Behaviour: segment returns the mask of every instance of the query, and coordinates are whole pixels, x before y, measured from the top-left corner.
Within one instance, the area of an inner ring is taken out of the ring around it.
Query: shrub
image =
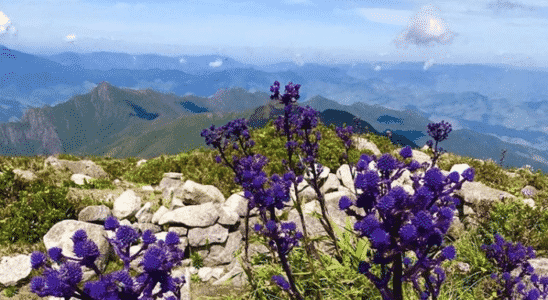
[[[203,260],[201,256],[200,256],[198,252],[193,252],[190,256],[190,257],[192,261],[192,266],[197,269],[199,269],[203,267]]]
[[[18,197],[20,192],[28,188],[31,185],[26,181],[15,177],[15,173],[10,169],[3,169],[4,171],[3,175],[0,176],[0,206],[5,207],[13,203],[18,201]]]
[[[19,200],[11,204],[2,211],[2,220],[0,220],[0,244],[13,243],[20,241],[31,244],[40,242],[42,238],[53,225],[60,221],[67,219],[78,219],[73,206],[66,199],[66,190],[53,187],[45,187],[43,184],[37,183],[27,190],[20,192]]]
[[[490,211],[490,215],[489,220],[479,226],[478,230],[484,238],[483,243],[494,243],[494,234],[498,233],[506,239],[521,243],[526,246],[531,246],[537,250],[548,250],[548,241],[546,238],[546,233],[548,230],[548,211],[542,211],[537,207],[534,209],[517,199],[518,200],[508,200],[505,202],[496,203]]]

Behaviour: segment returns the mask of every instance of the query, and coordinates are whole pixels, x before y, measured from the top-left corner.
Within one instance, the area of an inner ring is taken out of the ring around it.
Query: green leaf
[[[285,221],[289,220],[288,219],[289,211],[285,211],[280,215],[279,219]]]

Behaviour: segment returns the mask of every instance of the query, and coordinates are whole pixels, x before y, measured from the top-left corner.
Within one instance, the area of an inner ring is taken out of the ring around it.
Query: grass
[[[0,168],[3,172],[7,168],[33,171],[39,179],[30,183],[14,177],[12,172],[5,172],[0,179],[0,234],[12,233],[16,227],[31,230],[11,240],[0,240],[0,257],[46,250],[41,238],[52,225],[64,219],[77,219],[78,212],[87,206],[104,204],[112,209],[112,203],[85,199],[77,201],[67,201],[66,196],[69,189],[116,189],[112,182],[114,178],[133,183],[138,187],[146,185],[158,185],[165,172],[183,173],[183,181],[192,180],[200,184],[217,186],[226,198],[242,188],[233,182],[234,174],[230,168],[216,163],[214,159],[219,151],[203,147],[198,149],[171,156],[164,155],[151,159],[137,169],[136,163],[140,158],[113,159],[108,157],[94,156],[80,157],[62,154],[57,158],[76,161],[88,158],[104,169],[110,178],[92,181],[81,187],[69,181],[71,172],[64,170],[44,169],[45,156],[25,157],[0,157]],[[444,263],[442,267],[454,269],[458,262],[469,263],[471,272],[467,275],[448,271],[439,299],[495,299],[496,284],[488,276],[497,269],[486,259],[480,245],[493,242],[493,235],[496,231],[505,238],[534,248],[538,257],[543,256],[548,248],[548,241],[542,238],[548,228],[548,213],[541,210],[547,207],[548,181],[546,175],[539,171],[532,173],[514,168],[505,169],[490,160],[482,164],[473,158],[446,154],[437,161],[440,168],[448,171],[455,164],[465,163],[475,168],[475,181],[509,193],[520,199],[524,199],[519,190],[530,184],[540,191],[533,199],[537,207],[531,210],[528,206],[509,201],[499,204],[491,210],[487,222],[481,224],[476,231],[467,227],[464,234],[456,239],[446,238],[445,242],[454,244],[457,250],[457,258],[453,261]],[[328,256],[323,257],[330,270],[322,270],[321,265],[315,260],[323,282],[319,288],[314,285],[302,247],[297,247],[289,254],[289,260],[298,283],[298,288],[309,298],[316,289],[322,289],[323,299],[363,299],[382,299],[373,284],[357,273],[357,262],[349,253],[343,253],[348,264],[340,266]],[[286,296],[268,280],[272,275],[283,273],[281,266],[273,263],[269,256],[258,256],[253,259],[253,265],[257,267],[255,277],[258,289],[253,290],[248,286],[245,290],[228,289],[231,294],[203,299],[282,299]],[[250,131],[251,138],[257,143],[251,150],[266,156],[270,162],[263,169],[269,176],[274,173],[282,174],[281,159],[287,159],[284,145],[285,137],[277,136],[271,121],[265,128]],[[338,155],[344,152],[343,142],[336,136],[334,126],[326,127],[320,122],[318,128],[322,135],[319,150],[319,162],[335,172],[342,163]],[[376,144],[382,153],[391,153],[398,148],[388,138],[367,133],[361,136]],[[31,277],[42,275],[34,269],[29,276],[14,287],[0,286],[0,298],[16,295],[12,299],[18,299],[18,291],[30,282]],[[169,204],[156,199],[161,192],[156,191],[150,194],[154,212],[162,205],[169,208]],[[404,296],[410,300],[419,299],[410,284],[404,284]],[[349,150],[349,161],[355,163],[362,153],[373,154],[369,151]],[[119,260],[109,262],[106,273],[123,268]],[[504,171],[518,173],[519,177],[508,177]],[[34,294],[23,299],[42,299]],[[235,151],[229,151],[227,156],[230,160]],[[24,214],[39,218],[39,223]],[[380,274],[380,267],[374,266],[376,274]],[[397,159],[404,160],[398,154]],[[351,239],[354,245],[357,240]]]

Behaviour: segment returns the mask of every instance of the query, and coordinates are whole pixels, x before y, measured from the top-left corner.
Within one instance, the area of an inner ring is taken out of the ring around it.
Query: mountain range
[[[548,114],[548,97],[543,95],[547,73],[480,65],[432,65],[427,71],[421,63],[361,63],[349,65],[329,65],[281,63],[265,66],[244,64],[223,56],[171,57],[102,52],[85,54],[65,53],[51,56],[27,54],[0,46],[0,64],[5,72],[0,75],[0,135],[1,155],[30,155],[62,152],[69,153],[109,154],[114,157],[135,156],[150,157],[162,153],[177,153],[184,144],[191,149],[204,144],[199,132],[215,122],[218,127],[237,117],[257,117],[256,124],[267,124],[266,112],[278,109],[270,106],[269,88],[276,79],[283,85],[292,82],[301,84],[299,105],[323,105],[320,110],[324,119],[333,115],[332,121],[360,119],[380,134],[392,130],[392,141],[423,146],[429,138],[426,133],[426,124],[444,119],[453,124],[452,140],[462,134],[453,146],[449,140],[443,142],[444,149],[457,154],[499,161],[502,149],[507,149],[505,164],[519,167],[527,164],[548,172],[548,149],[541,142],[548,139],[543,115]],[[174,131],[193,125],[200,128],[185,135]],[[503,96],[504,86],[512,86],[512,93]],[[137,138],[146,140],[129,142]],[[468,140],[473,146],[463,144]]]
[[[73,97],[65,102],[52,107],[48,106],[28,109],[20,122],[0,123],[0,155],[19,156],[49,155],[57,153],[68,153],[76,155],[96,155],[123,158],[130,156],[148,159],[163,154],[174,155],[178,153],[206,146],[200,131],[214,124],[217,128],[237,118],[246,118],[250,128],[259,128],[283,114],[283,107],[279,102],[270,100],[270,93],[251,93],[239,88],[232,88],[221,93],[216,97],[177,96],[149,90],[135,90],[116,87],[107,82],[102,82],[89,93]],[[388,129],[392,132],[391,141],[395,144],[420,148],[431,138],[426,134],[427,124],[432,122],[416,111],[395,111],[376,105],[357,103],[347,106],[319,96],[297,105],[312,107],[320,112],[319,120],[326,125],[341,126],[345,123],[354,126],[356,119],[358,126],[355,131],[359,133],[370,132],[385,136]],[[532,159],[519,155],[535,150],[522,146],[504,142],[492,136],[481,134],[465,129],[451,131],[448,139],[439,144],[447,151],[460,155],[499,161],[502,149],[507,149],[504,165],[520,167],[526,164],[542,170],[548,167]]]

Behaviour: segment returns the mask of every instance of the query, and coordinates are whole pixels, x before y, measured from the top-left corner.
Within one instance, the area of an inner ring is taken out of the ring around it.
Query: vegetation
[[[215,156],[220,154],[212,148],[202,147],[175,155],[163,155],[149,160],[141,166],[137,167],[138,158],[115,159],[99,156],[77,156],[61,154],[57,158],[75,161],[89,159],[104,169],[110,178],[94,180],[81,186],[70,181],[71,172],[67,170],[57,170],[51,167],[44,168],[45,156],[25,157],[0,157],[0,225],[0,257],[46,250],[41,239],[55,223],[68,219],[77,219],[79,212],[87,206],[103,204],[112,209],[112,202],[88,199],[71,200],[66,197],[70,189],[93,190],[115,189],[114,180],[119,179],[139,186],[158,185],[166,172],[183,173],[183,181],[191,180],[201,184],[216,186],[226,198],[243,189],[234,182],[234,175],[231,169],[215,162]],[[548,212],[544,211],[548,204],[548,177],[539,170],[533,173],[517,168],[505,169],[491,161],[483,163],[472,158],[446,154],[437,162],[440,168],[448,171],[455,164],[466,163],[475,169],[475,181],[496,189],[505,191],[517,197],[519,201],[505,201],[492,208],[487,222],[480,224],[477,230],[467,229],[461,238],[445,241],[454,244],[457,250],[457,259],[442,266],[455,270],[457,262],[469,263],[471,272],[467,275],[449,271],[439,299],[494,299],[495,283],[488,276],[496,270],[479,247],[485,243],[492,243],[495,231],[514,243],[519,241],[525,246],[532,246],[539,257],[544,255],[548,249],[548,242],[545,237],[548,226]],[[345,253],[345,259],[350,263],[346,266],[339,265],[327,255],[322,258],[330,269],[322,270],[319,260],[316,270],[321,270],[322,287],[315,286],[304,258],[304,250],[301,245],[293,250],[288,257],[301,290],[322,289],[324,299],[356,299],[369,292],[367,299],[380,299],[380,295],[371,282],[357,273],[357,262],[352,260],[350,253]],[[264,168],[267,175],[283,173],[281,162],[286,157],[284,137],[277,135],[271,120],[265,128],[250,131],[251,138],[257,143],[252,150],[269,158],[270,163]],[[282,273],[281,266],[273,262],[271,256],[257,255],[253,260],[253,265],[258,266],[256,278],[259,289],[239,293],[208,299],[279,299],[280,289],[269,281],[272,275]],[[334,172],[340,167],[339,154],[344,152],[343,142],[336,135],[334,126],[326,127],[321,122],[317,128],[322,134],[319,150],[319,162]],[[382,153],[390,153],[397,149],[388,138],[368,133],[361,136],[375,144]],[[29,276],[14,287],[0,286],[0,295],[17,297],[18,289],[29,283],[32,277],[42,275],[34,269]],[[527,185],[533,186],[540,192],[532,198],[536,205],[535,210],[520,203],[525,197],[519,192]],[[15,175],[13,169],[30,170],[37,176],[37,180],[29,182]],[[369,150],[359,151],[354,149],[349,151],[349,160],[355,164],[362,153],[373,154]],[[107,267],[106,273],[123,268],[122,261],[111,261]],[[196,254],[192,254],[193,264],[200,268],[202,259]],[[152,207],[153,212],[161,205],[169,207],[169,203],[158,202]],[[408,291],[404,295],[414,295],[411,285],[403,285]],[[346,235],[352,245],[356,245],[357,239],[350,235]],[[505,171],[518,173],[516,178],[509,177]],[[227,158],[237,153],[230,149]],[[260,242],[252,236],[252,241]]]

